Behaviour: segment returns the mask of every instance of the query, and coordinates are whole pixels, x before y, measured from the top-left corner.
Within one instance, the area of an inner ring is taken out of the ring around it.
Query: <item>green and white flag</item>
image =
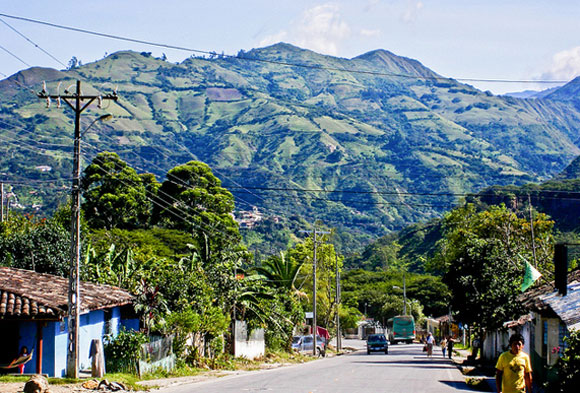
[[[532,266],[529,262],[525,261],[525,272],[523,281],[521,287],[521,291],[524,292],[531,286],[533,285],[533,283],[541,277],[541,273]]]

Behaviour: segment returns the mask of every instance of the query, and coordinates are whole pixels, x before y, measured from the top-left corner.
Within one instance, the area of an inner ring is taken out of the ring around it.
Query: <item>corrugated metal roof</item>
[[[575,281],[567,285],[568,291],[566,296],[562,296],[556,291],[540,296],[539,299],[550,307],[560,318],[564,322],[568,328],[574,327],[580,323],[580,282]]]
[[[68,302],[68,278],[26,270],[4,267],[0,267],[0,318],[43,319],[61,319],[67,314]],[[86,282],[80,282],[81,313],[85,313],[90,311],[124,305],[132,303],[133,297],[130,293],[120,288],[111,286]]]
[[[519,296],[519,299],[526,309],[558,317],[564,322],[569,329],[576,328],[580,328],[580,269],[568,273],[567,296],[561,296],[556,289],[553,281],[534,288]]]

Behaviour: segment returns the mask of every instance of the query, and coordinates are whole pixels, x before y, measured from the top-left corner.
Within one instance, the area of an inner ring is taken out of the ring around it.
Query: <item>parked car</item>
[[[384,334],[370,334],[367,339],[367,355],[374,351],[381,351],[388,355],[388,342]]]
[[[302,347],[302,337],[304,336],[294,336],[293,335],[292,340],[291,348],[294,350],[300,351]]]
[[[292,349],[303,352],[312,352],[313,348],[313,335],[307,335],[305,336],[293,336],[292,341]],[[317,343],[316,341],[317,352],[316,350],[318,356],[325,356],[326,348],[326,340],[320,336],[317,335],[316,337]]]

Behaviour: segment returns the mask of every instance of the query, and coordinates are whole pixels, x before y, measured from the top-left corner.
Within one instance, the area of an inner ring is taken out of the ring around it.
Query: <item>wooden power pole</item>
[[[306,233],[313,233],[313,318],[312,323],[313,345],[313,355],[316,356],[317,346],[317,298],[316,300],[317,292],[316,278],[317,262],[317,234],[329,234],[330,232],[321,231],[317,231],[316,226],[313,231],[303,230],[299,232]]]
[[[80,281],[79,277],[80,257],[80,154],[80,144],[81,138],[80,123],[81,113],[92,103],[96,100],[102,101],[107,100],[117,101],[116,93],[104,95],[83,95],[81,91],[81,82],[77,80],[75,94],[65,91],[65,95],[50,95],[43,89],[37,96],[41,99],[45,99],[49,104],[51,99],[65,102],[75,112],[73,172],[73,180],[71,193],[72,203],[71,234],[71,256],[69,276],[68,301],[68,312],[67,365],[66,375],[70,378],[78,379],[79,331],[80,297]]]
[[[0,222],[4,222],[4,183],[0,182]]]

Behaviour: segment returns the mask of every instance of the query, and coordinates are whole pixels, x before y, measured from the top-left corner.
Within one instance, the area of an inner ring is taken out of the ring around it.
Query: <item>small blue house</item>
[[[55,377],[62,377],[66,375],[67,346],[68,278],[26,270],[4,267],[0,267],[0,336],[2,340],[0,355],[0,365],[7,365],[17,357],[24,346],[33,354],[31,359],[25,366],[24,373],[43,373]],[[125,290],[116,287],[86,282],[80,282],[80,291],[79,366],[82,371],[90,368],[91,362],[89,355],[91,340],[101,339],[107,334],[116,335],[120,329],[139,330],[139,321],[132,308],[133,296]]]

